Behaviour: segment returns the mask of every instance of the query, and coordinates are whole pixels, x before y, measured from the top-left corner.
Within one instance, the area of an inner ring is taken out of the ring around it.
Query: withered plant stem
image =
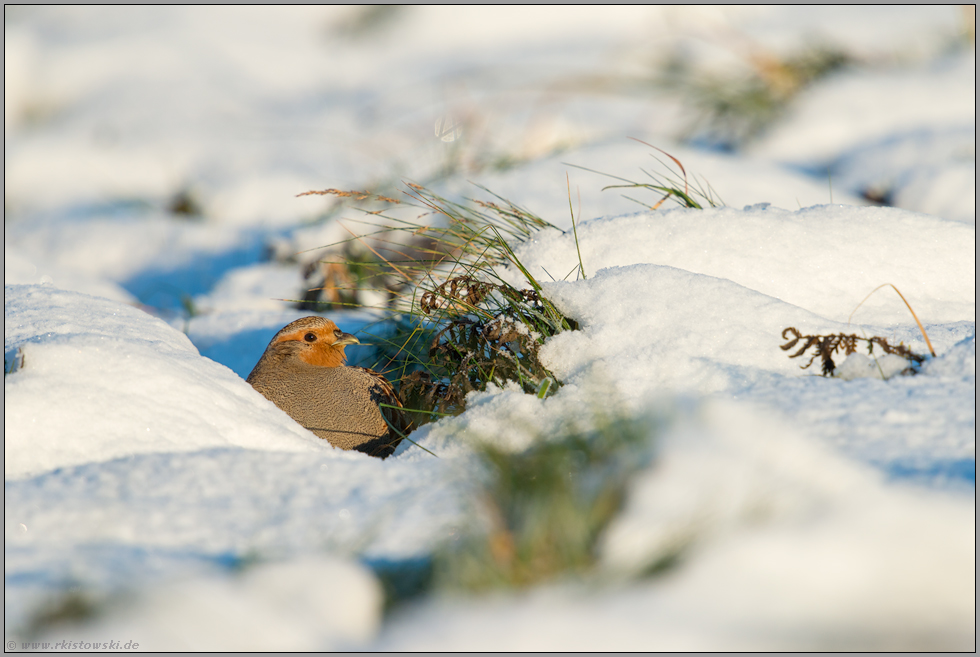
[[[883,287],[890,286],[899,296],[905,304],[916,322],[922,334],[932,356],[936,358],[936,353],[921,322],[909,303],[899,290],[892,283],[886,283],[877,287],[868,294],[855,308],[849,316],[848,321],[849,326],[854,314],[868,298]]]

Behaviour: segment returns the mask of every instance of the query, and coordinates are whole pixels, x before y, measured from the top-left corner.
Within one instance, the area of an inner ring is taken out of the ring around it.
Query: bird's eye
[[[316,341],[317,337],[313,332],[309,332],[303,337],[306,341],[311,343]]]

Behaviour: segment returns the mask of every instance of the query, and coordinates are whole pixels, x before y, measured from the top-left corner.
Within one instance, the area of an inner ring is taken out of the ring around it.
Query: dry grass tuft
[[[394,216],[384,208],[370,207],[362,211],[372,219],[361,223],[369,229],[359,234],[348,228],[352,238],[339,246],[350,251],[350,245],[357,244],[364,258],[340,263],[351,276],[344,291],[328,284],[315,291],[330,304],[359,306],[363,291],[384,291],[390,319],[374,337],[380,354],[376,366],[396,382],[402,401],[419,425],[433,417],[462,412],[467,393],[514,380],[528,393],[547,395],[557,390],[557,380],[538,360],[538,351],[546,338],[577,326],[541,294],[541,286],[515,255],[514,248],[540,230],[559,230],[555,226],[506,199],[451,201],[416,183],[406,183],[405,202],[365,191],[317,190],[303,193],[320,195],[419,210],[414,221]],[[308,309],[321,302],[308,296],[303,302]],[[325,272],[339,263],[321,263]],[[524,285],[511,284],[516,272]]]
[[[899,296],[905,304],[915,321],[921,333],[932,356],[935,357],[936,355],[930,340],[921,322],[905,297],[892,283],[885,283],[872,290],[858,305],[851,314],[847,320],[849,325],[854,314],[864,303],[869,298],[877,291],[885,287],[891,287]]]
[[[679,171],[679,175],[674,172],[670,166],[655,156],[661,168],[668,173],[659,176],[644,169],[640,170],[653,182],[639,182],[572,164],[568,165],[590,172],[621,181],[625,184],[604,186],[603,191],[610,189],[644,189],[663,195],[658,201],[652,204],[626,196],[626,198],[648,209],[657,210],[670,198],[681,206],[696,209],[702,209],[706,207],[717,207],[724,204],[709,184],[695,179],[694,185],[689,181],[686,169],[678,158],[655,146],[631,137],[635,141],[658,151],[672,161]]]

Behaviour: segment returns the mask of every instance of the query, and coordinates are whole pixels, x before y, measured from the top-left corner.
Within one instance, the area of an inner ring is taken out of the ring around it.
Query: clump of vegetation
[[[486,297],[476,300],[473,296],[497,294],[501,305],[489,312],[465,312],[449,318],[444,316],[435,328],[424,332],[425,341],[429,343],[427,368],[414,370],[403,379],[402,391],[407,402],[417,407],[451,413],[462,410],[464,396],[473,390],[485,390],[488,383],[518,382],[526,392],[547,395],[557,389],[556,379],[540,362],[538,354],[543,338],[576,326],[573,320],[564,317],[563,325],[552,326],[545,323],[543,332],[536,330],[541,317],[546,317],[554,307],[534,289],[516,289],[510,286],[477,282],[464,276],[445,281],[437,291],[425,290],[420,306],[425,314],[430,314],[438,309],[431,304],[446,299],[458,300],[469,308],[484,310],[480,305]],[[463,300],[456,286],[471,298]],[[433,373],[441,374],[440,381],[434,378]]]
[[[647,466],[651,458],[650,427],[629,417],[597,415],[593,429],[585,430],[572,426],[554,436],[539,436],[526,450],[514,453],[484,442],[477,447],[485,473],[475,497],[489,520],[486,526],[468,531],[436,553],[433,570],[436,587],[476,590],[498,587],[523,587],[565,576],[586,576],[596,564],[599,536],[622,509],[628,484],[635,473]]]
[[[436,417],[461,413],[468,393],[515,381],[527,392],[543,397],[554,393],[561,384],[539,360],[539,350],[547,338],[578,327],[575,321],[562,313],[543,295],[540,281],[523,265],[514,249],[541,231],[561,229],[537,215],[479,186],[495,200],[450,200],[421,185],[408,183],[402,200],[367,191],[330,189],[309,191],[299,195],[329,196],[340,202],[356,202],[367,218],[361,222],[367,229],[338,244],[327,246],[336,248],[336,260],[322,260],[314,265],[322,271],[322,284],[309,290],[299,307],[313,311],[347,306],[364,307],[367,292],[381,293],[390,318],[373,335],[378,357],[371,367],[383,371],[393,382],[416,427]],[[721,204],[710,187],[704,184],[690,184],[683,163],[659,148],[640,142],[662,153],[676,165],[678,174],[661,161],[668,173],[661,177],[644,170],[651,182],[636,182],[602,173],[621,182],[605,189],[635,188],[655,192],[660,200],[642,205],[657,210],[669,199],[685,207],[700,209]],[[563,277],[586,277],[580,249],[577,265]],[[569,191],[572,232],[578,250],[577,228]]]
[[[657,210],[668,200],[672,200],[683,207],[698,209],[709,207],[717,207],[725,205],[707,182],[695,180],[693,185],[689,183],[686,169],[678,159],[659,148],[637,139],[630,138],[661,153],[670,159],[679,168],[680,178],[672,172],[670,166],[657,158],[658,162],[667,173],[662,175],[658,175],[641,168],[642,171],[652,182],[636,182],[617,176],[570,164],[580,169],[618,180],[625,184],[604,186],[603,191],[610,189],[643,189],[664,195],[658,201],[652,204],[626,196],[627,199],[649,209]]]
[[[344,245],[339,255],[343,262],[332,262],[318,261],[307,263],[302,272],[305,281],[316,280],[315,285],[306,291],[302,300],[296,306],[302,310],[324,311],[346,307],[361,305],[359,282],[371,276],[375,259],[371,253],[365,249],[357,249],[349,243]]]
[[[62,591],[41,605],[30,617],[19,632],[24,638],[31,639],[65,626],[77,625],[98,618],[106,609],[108,598],[105,594],[100,594],[77,587],[71,587]]]
[[[453,202],[420,185],[408,184],[407,202],[381,195],[331,189],[305,193],[347,197],[382,205],[365,213],[386,223],[366,222],[372,230],[365,236],[353,236],[347,243],[356,242],[367,248],[375,258],[343,265],[358,278],[346,291],[355,293],[351,305],[358,305],[355,292],[362,289],[383,290],[388,300],[386,309],[398,314],[385,332],[374,335],[380,354],[376,366],[397,382],[400,397],[418,425],[433,417],[462,412],[466,393],[515,380],[526,391],[544,396],[555,391],[558,381],[541,363],[537,353],[546,338],[577,327],[575,321],[566,317],[543,295],[541,285],[518,259],[514,247],[541,230],[559,230],[555,225],[497,196],[499,203],[472,199]],[[423,214],[414,221],[387,214],[385,206],[415,206]],[[524,284],[514,285],[503,277],[503,267],[518,273]],[[422,218],[432,215],[442,218],[439,222],[423,223]],[[306,299],[307,307],[317,302]]]
[[[739,77],[706,75],[694,70],[685,60],[677,59],[669,63],[660,79],[661,84],[682,94],[695,109],[694,118],[686,129],[686,138],[710,143],[732,151],[752,140],[783,114],[790,101],[801,91],[816,80],[853,62],[843,51],[822,47],[811,47],[784,58],[778,57],[753,44],[741,43],[735,49],[742,52],[749,66],[749,74]]]
[[[914,373],[916,367],[924,361],[925,357],[914,353],[903,344],[891,345],[885,338],[878,336],[868,338],[855,335],[841,333],[825,335],[802,335],[795,327],[788,327],[782,331],[782,338],[788,342],[779,347],[786,352],[796,347],[802,340],[802,346],[795,352],[789,355],[790,359],[802,356],[810,349],[814,350],[809,360],[801,369],[808,369],[818,357],[821,363],[822,376],[832,376],[837,368],[832,356],[837,353],[842,353],[846,356],[857,352],[859,342],[866,342],[868,355],[874,357],[873,349],[876,344],[884,353],[901,356],[909,362],[909,368],[903,373]]]
[[[198,220],[202,218],[204,214],[204,210],[197,194],[190,189],[185,188],[180,190],[170,198],[166,205],[166,210],[171,214],[179,218]]]
[[[357,40],[377,35],[403,18],[409,7],[400,5],[369,5],[356,8],[346,17],[329,28],[329,36]]]

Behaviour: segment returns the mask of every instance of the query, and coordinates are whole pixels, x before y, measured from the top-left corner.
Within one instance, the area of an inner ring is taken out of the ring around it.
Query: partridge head
[[[391,454],[402,438],[410,429],[408,420],[391,385],[381,374],[365,368],[346,366],[345,347],[359,343],[357,338],[340,330],[333,322],[322,317],[310,316],[291,322],[275,335],[247,379],[252,386],[303,426],[335,446],[345,449],[356,449],[383,458]]]

